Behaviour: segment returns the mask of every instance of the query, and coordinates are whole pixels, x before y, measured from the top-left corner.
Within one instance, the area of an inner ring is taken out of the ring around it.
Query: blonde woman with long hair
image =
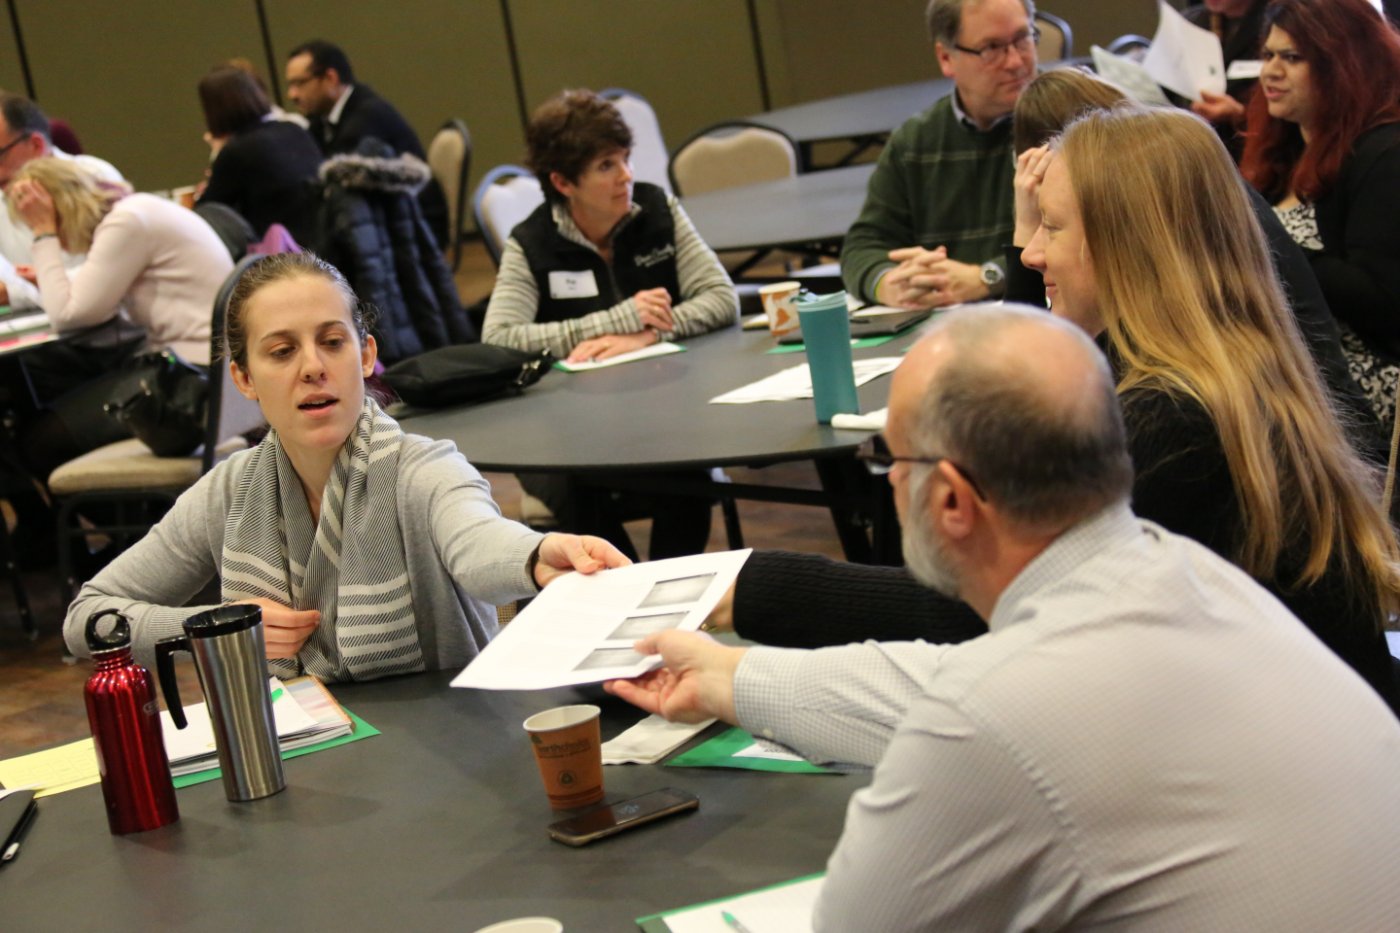
[[[28,225],[34,233],[33,259],[41,306],[57,331],[76,331],[126,319],[144,329],[146,351],[171,350],[191,363],[209,365],[213,298],[234,264],[228,251],[205,220],[174,203],[149,194],[131,194],[125,186],[102,182],[74,162],[50,157],[30,161],[16,173],[7,190],[10,214]],[[54,467],[86,451],[126,436],[122,428],[101,407],[131,380],[122,369],[126,351],[98,343],[91,346],[79,343],[35,350],[25,365],[42,371],[45,412],[21,429],[20,452],[33,475],[45,480]],[[83,255],[87,257],[70,278],[65,255]],[[123,349],[129,341],[106,341]]]
[[[1053,311],[1103,339],[1115,369],[1138,474],[1133,505],[1138,513],[1195,538],[1238,564],[1268,588],[1396,708],[1394,676],[1382,632],[1384,620],[1400,606],[1400,549],[1380,507],[1377,478],[1349,444],[1278,285],[1265,241],[1226,149],[1205,123],[1186,112],[1127,107],[1083,115],[1057,141],[1039,193],[1043,223],[1023,256],[1027,265],[1042,271]]]

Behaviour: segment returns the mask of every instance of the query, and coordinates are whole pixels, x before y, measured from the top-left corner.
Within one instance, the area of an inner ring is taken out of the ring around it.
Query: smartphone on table
[[[644,795],[596,807],[579,815],[553,823],[547,828],[551,838],[568,845],[579,846],[679,813],[698,809],[699,801],[693,794],[674,788],[665,788]]]

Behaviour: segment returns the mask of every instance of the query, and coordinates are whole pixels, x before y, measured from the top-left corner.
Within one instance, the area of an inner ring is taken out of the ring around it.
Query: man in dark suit
[[[352,67],[344,51],[334,44],[323,40],[312,40],[295,47],[289,55],[286,67],[287,97],[297,110],[310,120],[309,130],[326,156],[355,152],[365,138],[374,137],[385,143],[398,155],[409,153],[426,162],[425,150],[413,129],[394,106],[379,96],[366,84],[356,83]],[[440,243],[446,239],[446,205],[441,190],[435,181],[430,181],[419,197],[425,217]]]

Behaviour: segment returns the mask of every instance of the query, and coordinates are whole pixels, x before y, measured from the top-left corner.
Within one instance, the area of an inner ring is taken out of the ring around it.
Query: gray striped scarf
[[[288,677],[304,671],[328,680],[363,680],[425,669],[414,615],[396,499],[398,465],[403,435],[399,425],[367,397],[360,417],[335,462],[323,496],[319,523],[313,527],[303,488],[274,429],[250,455],[226,520],[221,577],[225,603],[256,597],[272,599],[297,609],[319,609],[321,623],[294,659],[269,661],[270,672]]]

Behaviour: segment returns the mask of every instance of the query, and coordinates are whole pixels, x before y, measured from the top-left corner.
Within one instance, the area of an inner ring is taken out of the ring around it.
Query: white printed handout
[[[569,574],[550,583],[452,682],[452,686],[510,690],[544,689],[638,676],[658,666],[659,658],[642,656],[633,650],[633,642],[646,635],[669,629],[697,630],[733,581],[752,549],[744,549],[641,563],[588,575]]]
[[[1159,24],[1151,45],[1142,63],[1147,72],[1161,85],[1190,100],[1197,100],[1203,90],[1222,95],[1226,87],[1226,72],[1220,39],[1209,30],[1193,25],[1163,0],[1159,0]]]
[[[573,362],[561,360],[555,364],[562,370],[573,373],[585,372],[684,351],[684,347],[667,341],[661,341],[639,349],[600,360]]]
[[[809,365],[804,363],[780,371],[762,379],[712,398],[709,404],[744,404],[767,401],[782,401],[807,398],[812,398],[813,392]],[[901,361],[901,357],[880,357],[853,360],[853,370],[855,385],[860,386],[896,369]]]
[[[1116,85],[1138,102],[1151,105],[1171,105],[1159,85],[1141,64],[1129,58],[1116,55],[1094,44],[1090,50],[1095,71],[1102,78]]]

